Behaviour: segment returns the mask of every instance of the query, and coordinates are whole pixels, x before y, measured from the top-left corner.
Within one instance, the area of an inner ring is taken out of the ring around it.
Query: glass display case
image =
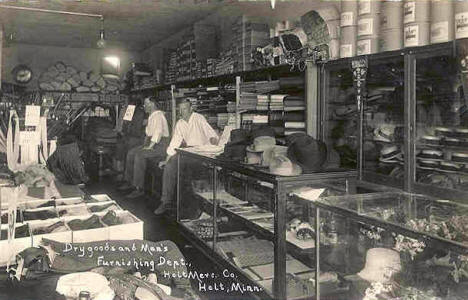
[[[416,150],[414,154],[416,158],[414,179],[416,183],[423,186],[434,185],[447,190],[455,190],[468,191],[468,127],[465,100],[462,92],[462,83],[458,71],[458,61],[450,48],[445,51],[439,51],[430,55],[414,54],[415,68],[415,77],[416,83],[415,92],[416,108],[415,106],[416,124],[415,140]]]
[[[292,200],[289,195],[293,192],[318,198],[354,192],[354,184],[355,172],[342,169],[294,176],[279,176],[271,174],[267,168],[218,159],[215,154],[188,148],[177,150],[179,155],[178,190],[178,209],[177,220],[182,232],[187,239],[220,267],[229,270],[236,275],[236,282],[250,288],[253,296],[260,299],[308,299],[315,294],[315,245],[313,237],[313,215],[308,214],[307,205]],[[333,294],[341,293],[348,288],[335,276],[330,283],[328,293]],[[324,238],[325,244],[329,242]]]
[[[311,201],[299,193],[294,196],[295,201],[308,203],[309,214],[315,216],[314,233],[318,258],[316,262],[316,273],[330,278],[330,273],[336,273],[349,288],[343,299],[466,299],[468,288],[468,206],[453,202],[416,194],[391,192],[324,197]],[[316,292],[317,299],[328,299],[324,294],[320,284]],[[319,246],[331,240],[328,250]]]
[[[362,121],[358,110],[352,69],[350,59],[343,59],[336,62],[329,63],[324,66],[322,74],[322,135],[328,146],[333,148],[339,154],[342,166],[358,168],[359,151],[362,147],[362,176],[383,182],[393,181],[393,186],[403,187],[404,167],[404,87],[404,58],[398,53],[392,53],[384,56],[374,57],[369,55],[366,83],[367,90],[364,94],[363,108],[364,112]],[[362,146],[359,140],[360,129],[359,122],[362,122]]]
[[[353,80],[352,62],[363,57],[342,59],[323,64],[321,74],[321,138],[338,151],[342,162],[350,161],[354,158],[359,180],[400,189],[413,193],[422,193],[462,202],[468,199],[468,117],[466,99],[468,85],[461,75],[461,57],[467,55],[458,53],[461,44],[467,44],[467,40],[458,40],[454,42],[437,44],[374,54],[366,56],[368,64],[364,86],[362,111],[358,109]],[[341,119],[335,117],[341,114]]]

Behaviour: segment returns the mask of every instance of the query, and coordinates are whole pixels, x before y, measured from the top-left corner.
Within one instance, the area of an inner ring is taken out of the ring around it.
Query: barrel
[[[342,27],[347,26],[356,26],[357,24],[357,19],[358,5],[357,0],[342,0],[341,3],[341,25]]]
[[[437,43],[447,42],[453,40],[454,38],[455,27],[454,22],[454,11],[453,0],[432,0],[431,7],[431,23],[430,40],[432,44]]]
[[[380,10],[381,0],[359,0],[358,5],[358,13],[361,17],[361,15],[372,14],[376,14],[380,13]]]
[[[379,37],[379,51],[381,52],[398,50],[403,48],[403,28],[398,28],[396,29],[391,29],[381,30]]]
[[[387,30],[399,28],[399,29],[403,29],[403,0],[399,0],[397,1],[383,1],[382,4],[380,18],[380,27],[382,31]]]
[[[375,37],[364,36],[358,38],[356,49],[357,55],[366,55],[376,53],[379,51],[379,39]]]
[[[419,22],[415,23],[406,24],[404,28],[404,47],[412,47],[428,45],[430,38],[430,22]]]
[[[341,28],[340,41],[340,57],[342,58],[355,56],[356,54],[357,29],[357,26],[347,26]]]
[[[468,36],[468,1],[464,0],[466,1],[455,1],[455,36],[457,39],[462,38],[467,38]]]
[[[404,3],[404,15],[403,19],[405,24],[414,23],[426,22],[430,22],[430,0],[406,0]]]

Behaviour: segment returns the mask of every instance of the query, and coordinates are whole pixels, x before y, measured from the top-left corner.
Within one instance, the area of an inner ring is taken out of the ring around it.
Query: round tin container
[[[404,11],[403,18],[404,24],[419,22],[430,22],[430,4],[431,4],[429,0],[405,0],[403,8],[403,13]]]

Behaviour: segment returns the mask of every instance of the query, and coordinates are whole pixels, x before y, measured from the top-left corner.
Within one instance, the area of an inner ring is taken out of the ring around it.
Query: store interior
[[[33,300],[279,299],[378,300],[467,299],[468,289],[468,0],[266,0],[16,1],[0,1],[0,299]]]

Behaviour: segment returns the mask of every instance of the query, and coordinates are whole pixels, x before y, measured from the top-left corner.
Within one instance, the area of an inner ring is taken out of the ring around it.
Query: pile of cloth
[[[53,287],[56,295],[77,299],[80,291],[88,291],[92,299],[109,300],[117,296],[121,299],[141,299],[146,300],[161,299],[166,300],[189,299],[200,299],[191,287],[190,281],[187,277],[169,276],[164,276],[165,273],[172,274],[188,274],[187,266],[181,264],[177,266],[158,263],[162,260],[179,261],[185,259],[177,246],[172,241],[165,241],[153,242],[141,240],[117,241],[117,240],[86,243],[78,243],[66,244],[50,240],[44,239],[41,246],[28,248],[19,253],[16,258],[18,263],[11,274],[20,283],[51,273],[66,274],[61,276]],[[120,264],[112,267],[99,265],[100,258],[110,261],[120,262],[125,261],[137,261],[137,264]],[[93,255],[80,256],[78,252],[68,249],[82,249],[89,254],[91,250]],[[130,252],[118,249],[138,249]],[[153,262],[150,264],[139,264],[141,262]],[[150,249],[145,251],[140,249]]]

